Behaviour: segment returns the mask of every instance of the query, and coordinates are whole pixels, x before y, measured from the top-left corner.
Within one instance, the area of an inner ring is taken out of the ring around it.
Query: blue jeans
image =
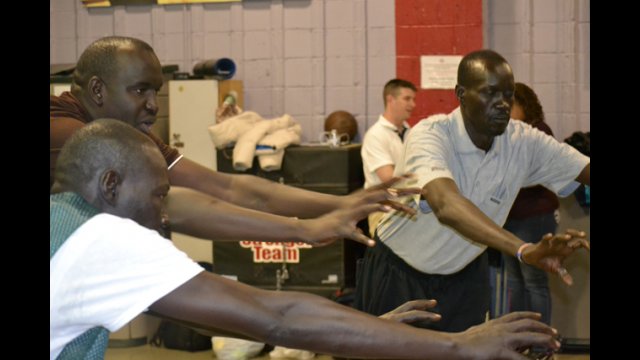
[[[507,307],[509,311],[534,311],[542,314],[541,321],[550,325],[551,311],[551,299],[546,272],[532,266],[521,263],[514,257],[504,255],[504,262],[507,273],[507,289],[508,303]],[[557,226],[553,212],[524,219],[508,220],[504,228],[526,242],[535,243],[539,242],[543,235],[547,233],[555,233]]]

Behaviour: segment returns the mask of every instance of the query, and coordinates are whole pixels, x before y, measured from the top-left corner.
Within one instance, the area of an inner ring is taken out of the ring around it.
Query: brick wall
[[[426,90],[420,89],[420,55],[463,55],[471,51],[482,48],[483,42],[482,29],[482,0],[395,0],[396,6],[396,21],[397,77],[412,81],[419,89],[416,101],[416,108],[408,122],[412,124],[430,115],[437,113],[448,113],[459,105],[452,90]]]

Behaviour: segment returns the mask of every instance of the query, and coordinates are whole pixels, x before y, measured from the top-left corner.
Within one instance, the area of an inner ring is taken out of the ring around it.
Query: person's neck
[[[404,128],[404,120],[396,118],[390,113],[386,111],[382,114],[384,118],[391,123],[400,131]]]
[[[71,93],[79,102],[90,117],[90,121],[97,119],[101,117],[97,110],[93,105],[90,98],[84,93],[84,91],[72,88]]]
[[[472,143],[478,148],[486,152],[488,152],[492,145],[494,138],[493,136],[483,134],[475,129],[470,122],[464,121],[465,129]]]

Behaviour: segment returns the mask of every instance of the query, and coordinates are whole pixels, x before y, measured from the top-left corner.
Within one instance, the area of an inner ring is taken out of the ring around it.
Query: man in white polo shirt
[[[562,196],[567,196],[581,183],[590,184],[590,159],[571,147],[522,122],[509,121],[515,85],[511,67],[502,56],[491,50],[479,50],[463,57],[458,69],[458,82],[455,92],[461,106],[448,115],[434,115],[415,125],[405,140],[404,157],[396,168],[395,173],[415,173],[417,185],[423,192],[407,203],[419,212],[415,217],[404,216],[395,212],[384,215],[377,229],[378,246],[367,250],[357,282],[356,308],[376,315],[411,298],[429,298],[439,301],[435,311],[442,315],[441,322],[424,325],[434,329],[455,332],[484,321],[490,303],[486,247],[490,246],[546,271],[560,274],[566,283],[571,283],[571,277],[561,263],[577,248],[588,247],[584,232],[569,230],[564,234],[546,234],[538,244],[525,243],[502,227],[520,188],[540,184]]]
[[[416,105],[415,100],[417,90],[414,84],[408,81],[400,79],[392,79],[386,83],[383,91],[384,109],[378,120],[365,134],[361,150],[365,180],[364,189],[392,179],[396,164],[401,160],[403,148],[403,138],[410,126],[406,121],[410,116]],[[377,213],[369,215],[369,229],[372,237],[374,233],[375,228],[383,213]]]

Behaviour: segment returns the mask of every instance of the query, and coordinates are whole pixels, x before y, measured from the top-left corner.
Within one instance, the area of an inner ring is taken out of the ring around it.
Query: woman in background
[[[536,243],[547,233],[555,233],[557,225],[556,215],[559,203],[555,194],[541,185],[521,189],[510,212],[504,228],[523,240],[527,242]],[[529,265],[519,262],[514,256],[503,256],[507,272],[508,302],[508,312],[526,310],[542,313],[541,321],[549,324],[551,315],[551,301],[547,274],[543,271]],[[515,99],[511,112],[511,118],[525,122],[549,135],[553,136],[551,129],[545,122],[544,112],[536,94],[530,87],[518,81],[515,85]]]

